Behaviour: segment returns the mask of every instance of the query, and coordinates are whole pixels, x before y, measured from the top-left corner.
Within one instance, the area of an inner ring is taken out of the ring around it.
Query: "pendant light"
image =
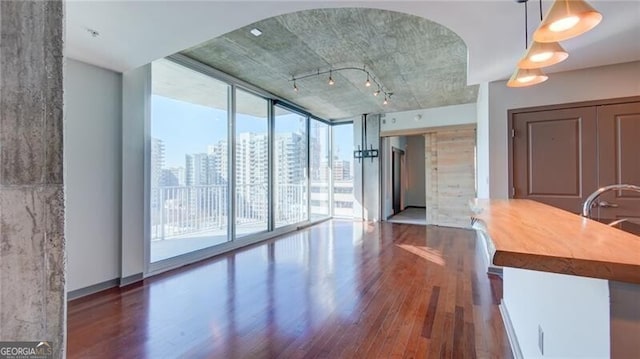
[[[566,40],[582,34],[590,30],[600,23],[603,16],[585,1],[581,0],[555,0],[543,21],[533,35],[534,40],[540,42],[556,42]]]
[[[560,63],[568,58],[568,54],[564,48],[557,42],[552,42],[542,43],[534,40],[522,59],[518,62],[518,67],[526,69],[542,68]],[[541,23],[543,19],[542,14],[542,0],[539,0],[539,12]]]
[[[518,67],[525,69],[530,69],[546,67],[562,62],[568,58],[568,53],[557,42],[547,43],[542,43],[533,41],[525,55],[518,63]]]
[[[513,74],[507,83],[507,87],[523,87],[535,85],[544,82],[549,78],[543,72],[540,68],[536,68],[530,69],[517,67]],[[525,49],[527,49],[528,39],[528,21],[527,0],[518,0],[518,2],[523,2],[525,11]]]
[[[535,85],[543,82],[548,80],[548,76],[543,73],[541,69],[525,69],[517,68],[516,70],[507,83],[507,87],[525,87]]]

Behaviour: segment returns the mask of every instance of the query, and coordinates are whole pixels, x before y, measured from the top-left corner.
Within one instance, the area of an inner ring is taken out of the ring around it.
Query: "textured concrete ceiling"
[[[477,86],[466,86],[467,49],[463,41],[455,33],[436,23],[416,16],[382,10],[358,8],[308,10],[269,18],[231,32],[184,51],[185,55],[253,84],[303,107],[316,115],[329,119],[349,118],[365,113],[377,113],[402,111],[473,102],[477,101]],[[385,88],[393,94],[388,105],[382,105],[383,98],[372,96],[375,86],[365,87],[366,76],[362,71],[348,70],[333,73],[335,85],[327,85],[328,76],[313,77],[297,81],[298,93],[292,90],[291,77],[345,66],[366,67]],[[256,38],[250,32],[255,27],[264,33]]]

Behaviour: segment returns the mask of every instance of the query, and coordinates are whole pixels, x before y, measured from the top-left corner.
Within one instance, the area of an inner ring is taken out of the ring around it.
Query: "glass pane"
[[[329,138],[329,126],[321,121],[310,120],[310,134],[309,138],[310,144],[310,177],[311,181],[310,194],[310,199],[311,219],[315,220],[328,217],[330,208],[329,203],[329,179],[331,174],[329,164],[330,155]]]
[[[268,100],[237,89],[236,94],[236,218],[236,237],[241,237],[249,234],[268,230],[269,201],[268,196]]]
[[[151,131],[151,194],[150,198],[151,228],[150,263],[223,243],[228,240],[227,215],[228,192],[227,139],[227,123],[228,85],[210,77],[164,59],[152,62]]]
[[[354,146],[353,137],[353,124],[346,124],[333,126],[333,171],[334,186],[333,203],[334,217],[353,217],[353,205],[354,199],[353,186],[353,150]]]
[[[307,158],[306,117],[275,106],[274,151],[275,204],[274,206],[275,226],[279,227],[308,220],[307,193],[308,189],[307,174]]]

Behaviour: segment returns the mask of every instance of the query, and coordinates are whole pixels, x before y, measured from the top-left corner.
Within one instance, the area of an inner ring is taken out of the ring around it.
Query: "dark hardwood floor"
[[[512,358],[508,342],[497,306],[501,295],[501,281],[488,278],[473,231],[386,223],[375,225],[342,221],[329,221],[302,231],[160,275],[125,289],[114,289],[70,302],[68,309],[68,358],[422,358]]]

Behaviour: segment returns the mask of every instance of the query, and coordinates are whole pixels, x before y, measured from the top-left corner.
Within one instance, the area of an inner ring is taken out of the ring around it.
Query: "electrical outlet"
[[[538,346],[541,354],[544,356],[544,333],[540,325],[538,325]]]

